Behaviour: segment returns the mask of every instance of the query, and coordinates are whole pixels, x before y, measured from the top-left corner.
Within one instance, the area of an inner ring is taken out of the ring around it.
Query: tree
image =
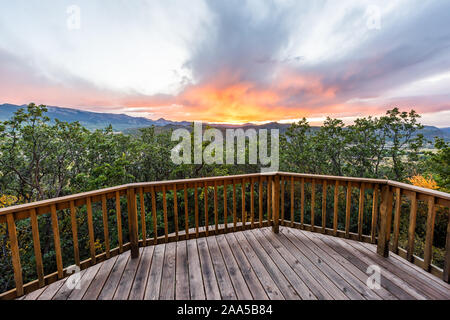
[[[404,181],[407,174],[411,174],[418,159],[418,151],[423,145],[423,134],[417,134],[417,131],[424,127],[416,121],[421,117],[413,109],[408,113],[399,111],[397,107],[387,111],[386,116],[381,117],[379,123],[380,130],[389,138],[390,142],[387,152],[392,162],[392,166],[389,166],[389,175],[391,175],[398,181]]]

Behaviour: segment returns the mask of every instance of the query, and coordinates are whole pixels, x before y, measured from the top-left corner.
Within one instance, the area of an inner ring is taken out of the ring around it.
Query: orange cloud
[[[272,121],[297,118],[326,110],[334,104],[338,88],[325,86],[318,77],[310,75],[299,75],[285,69],[275,74],[271,83],[264,85],[254,83],[250,81],[233,81],[233,77],[223,71],[213,82],[188,86],[179,95],[171,97],[156,97],[152,99],[147,98],[124,101],[125,106],[136,111],[148,112],[155,115],[168,117],[175,120],[201,120],[211,122],[223,122],[234,123]],[[173,105],[177,106],[175,111]]]

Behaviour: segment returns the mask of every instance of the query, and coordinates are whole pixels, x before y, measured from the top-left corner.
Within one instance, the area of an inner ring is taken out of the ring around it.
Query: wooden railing
[[[14,274],[15,288],[1,294],[0,298],[11,299],[33,291],[68,275],[68,263],[63,261],[59,222],[62,213],[70,214],[71,235],[73,246],[73,261],[81,270],[128,250],[133,258],[139,257],[139,247],[162,243],[268,226],[272,226],[274,232],[278,232],[279,224],[287,226],[370,243],[377,243],[377,250],[380,255],[387,257],[390,250],[448,282],[450,263],[450,222],[447,222],[446,243],[443,269],[432,264],[433,233],[437,206],[448,212],[450,205],[450,194],[422,188],[387,180],[315,175],[279,172],[130,184],[0,209],[0,224],[7,224]],[[31,226],[37,279],[24,284],[16,225],[18,220],[29,220]],[[56,265],[56,271],[44,275],[38,218],[41,214],[50,216]],[[418,201],[425,201],[427,206],[426,235],[423,259],[413,254]],[[403,196],[411,201],[409,213],[408,238],[406,249],[399,247],[399,238]],[[87,219],[89,258],[82,260],[80,256],[78,223],[77,218],[80,214]],[[103,242],[99,253],[96,239],[93,208],[96,204],[100,206],[103,226]],[[117,247],[111,249],[111,219],[115,220],[113,229],[117,232]],[[345,220],[339,221],[340,207],[345,211]],[[121,225],[127,219],[128,225]]]

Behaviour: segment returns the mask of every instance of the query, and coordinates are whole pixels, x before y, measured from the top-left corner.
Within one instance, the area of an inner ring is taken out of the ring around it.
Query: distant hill
[[[78,121],[89,130],[102,129],[111,124],[115,131],[120,131],[126,134],[137,134],[140,128],[149,127],[153,125],[157,127],[157,132],[185,127],[189,129],[192,122],[188,121],[182,121],[178,122],[164,119],[153,120],[142,117],[134,117],[123,114],[101,113],[78,110],[76,109],[48,106],[48,110],[47,115],[51,120],[58,119],[62,121],[73,122]],[[206,124],[223,131],[228,128],[241,128],[245,130],[250,128],[259,129],[279,129],[282,135],[291,124],[272,122],[260,125],[249,123],[240,125],[224,124]],[[419,132],[424,135],[425,139],[433,141],[435,137],[439,137],[450,142],[450,127],[444,128],[439,128],[432,126],[424,126],[424,129]],[[26,108],[26,104],[21,106],[10,104],[2,104],[0,107],[0,121],[8,120],[19,108]],[[313,126],[312,131],[318,130],[321,127]]]
[[[450,134],[450,127],[445,127],[447,128],[440,128],[440,130],[449,134]]]
[[[102,129],[111,124],[115,131],[122,131],[126,129],[146,127],[154,125],[157,126],[164,126],[170,124],[188,125],[191,122],[175,122],[163,119],[153,120],[142,117],[134,117],[123,114],[101,113],[78,110],[76,109],[48,106],[48,111],[46,115],[53,121],[55,118],[62,121],[73,122],[78,121],[89,130]],[[26,104],[21,106],[9,104],[2,104],[0,107],[0,121],[4,121],[10,119],[14,113],[20,108],[26,108]]]

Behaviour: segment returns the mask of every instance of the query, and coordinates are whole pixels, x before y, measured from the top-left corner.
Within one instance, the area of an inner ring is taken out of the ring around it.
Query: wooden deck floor
[[[280,232],[277,236],[268,228],[256,229],[141,248],[140,259],[130,259],[127,252],[82,271],[80,289],[69,289],[64,279],[26,295],[21,299],[53,299],[57,300],[76,299],[284,299],[450,299],[450,285],[392,253],[388,259],[377,255],[373,245],[280,226]],[[366,272],[369,265],[378,265],[381,269],[381,289],[371,289],[365,284],[369,276]]]

